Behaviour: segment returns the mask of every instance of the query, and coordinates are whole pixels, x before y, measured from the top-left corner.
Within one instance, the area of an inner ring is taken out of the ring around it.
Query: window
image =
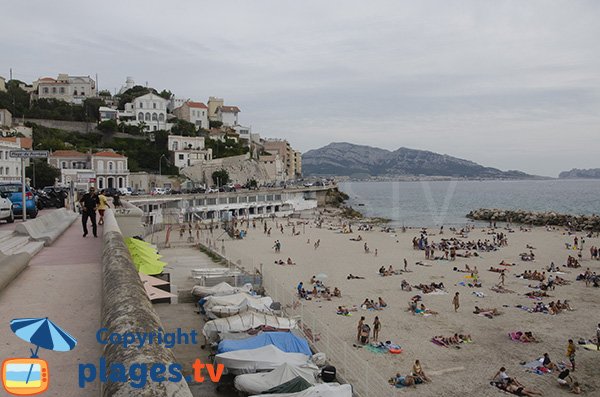
[[[151,117],[150,113],[148,111],[145,115],[145,119],[146,121],[150,121]]]
[[[172,145],[174,151],[178,150],[178,142],[176,141],[174,141]]]
[[[49,91],[48,87],[44,87],[43,89],[43,93],[48,94],[49,92]]]
[[[8,170],[10,170],[9,167],[6,167],[5,170],[6,175],[9,175],[10,171]],[[18,167],[17,170],[18,172]]]
[[[65,169],[66,168],[66,164],[68,164],[64,161],[63,160],[61,168]]]
[[[156,109],[157,107],[157,106],[156,102],[153,102],[153,109]]]
[[[57,92],[56,87],[52,87],[52,93],[56,94],[55,93]]]
[[[113,163],[114,162],[110,161],[108,163],[108,170],[111,171],[113,170]]]
[[[142,109],[143,107],[143,102],[139,102],[139,108]]]
[[[152,116],[152,121],[158,121],[158,117],[157,113],[153,113]]]
[[[153,126],[153,130],[156,131],[157,131],[157,126]]]
[[[59,90],[61,94],[64,94],[65,92],[65,88],[64,87],[60,87]]]
[[[165,118],[164,114],[162,113],[160,114],[159,115],[159,121],[163,122]]]
[[[0,175],[3,175],[3,168],[0,167]]]
[[[179,160],[184,160],[184,154],[179,154]]]
[[[141,111],[139,114],[138,112],[138,119],[139,121],[143,121],[144,119],[144,115]]]

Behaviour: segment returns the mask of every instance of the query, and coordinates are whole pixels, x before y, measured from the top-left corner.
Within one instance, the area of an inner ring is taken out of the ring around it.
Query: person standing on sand
[[[597,350],[599,350],[600,352],[600,322],[597,326],[596,332],[597,342],[596,341],[597,346]]]
[[[364,324],[365,318],[366,317],[362,316],[361,317],[358,323],[357,330],[357,341],[360,341],[360,335]]]
[[[404,258],[404,270],[406,273],[407,269],[408,263],[406,258]]]
[[[94,237],[97,237],[96,210],[99,204],[99,199],[96,194],[95,187],[90,187],[89,192],[85,194],[79,199],[79,203],[81,207],[82,215],[83,237],[86,237],[88,233],[87,225],[88,217],[92,224],[92,230]]]
[[[575,369],[575,355],[576,347],[572,339],[569,339],[566,354],[572,366],[572,370],[574,373]]]
[[[373,323],[373,339],[376,343],[378,340],[378,335],[381,327],[381,323],[378,316],[376,316]]]
[[[504,286],[505,284],[505,272],[503,269],[502,272],[500,274],[500,284],[498,285]]]
[[[452,301],[454,308],[454,309],[456,313],[459,307],[460,307],[459,296],[459,292],[456,292]]]

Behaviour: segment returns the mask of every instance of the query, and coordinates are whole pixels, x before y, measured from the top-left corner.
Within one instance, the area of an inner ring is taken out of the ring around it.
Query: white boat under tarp
[[[272,298],[268,297],[262,297],[252,296],[245,293],[240,293],[238,294],[219,296],[209,296],[205,298],[202,307],[209,317],[213,318],[218,317],[225,317],[241,313],[251,309],[258,312],[269,313],[270,311],[270,307],[273,302]],[[214,312],[214,316],[210,314]]]
[[[297,321],[293,319],[289,319],[252,311],[248,311],[241,314],[213,320],[206,322],[203,328],[203,333],[206,338],[208,343],[217,342],[219,333],[224,332],[244,332],[262,326],[268,326],[277,329],[293,329],[297,327]]]
[[[271,394],[255,395],[251,397],[352,397],[352,388],[350,384],[324,383],[323,384],[319,384],[297,393]]]
[[[252,290],[252,284],[246,284],[241,287],[234,287],[226,282],[222,282],[218,284],[210,287],[202,286],[198,285],[193,287],[191,293],[197,297],[216,296],[231,295],[241,293],[245,293],[249,294]]]
[[[272,345],[267,345],[256,349],[232,351],[215,355],[215,362],[218,364],[223,364],[229,373],[252,373],[260,371],[267,371],[275,369],[285,363],[297,366],[300,366],[309,363],[310,356],[300,353],[287,353]]]
[[[254,394],[261,393],[272,388],[280,385],[300,376],[313,385],[316,384],[316,375],[319,370],[317,366],[312,364],[307,364],[303,366],[295,366],[286,362],[272,371],[266,372],[238,375],[234,380],[235,389],[248,394]]]

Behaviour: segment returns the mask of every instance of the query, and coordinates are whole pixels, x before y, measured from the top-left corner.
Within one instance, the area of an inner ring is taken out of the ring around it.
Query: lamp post
[[[162,162],[162,158],[167,156],[164,155],[166,154],[162,154],[159,159],[159,176],[163,175],[162,174],[162,167],[161,169]]]

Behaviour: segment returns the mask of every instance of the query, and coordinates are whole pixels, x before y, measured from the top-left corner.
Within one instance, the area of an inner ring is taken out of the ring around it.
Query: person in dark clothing
[[[88,217],[92,224],[92,230],[94,237],[97,237],[96,210],[100,202],[98,195],[97,195],[94,187],[90,187],[89,192],[85,194],[80,198],[79,202],[81,206],[82,215],[83,237],[86,237],[88,233],[87,225]]]

